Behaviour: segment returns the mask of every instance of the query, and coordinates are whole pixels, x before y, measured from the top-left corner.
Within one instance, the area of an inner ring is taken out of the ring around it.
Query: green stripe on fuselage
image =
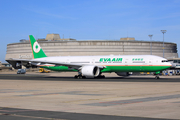
[[[109,71],[114,72],[153,72],[165,70],[166,69],[171,67],[169,66],[105,66],[107,67],[100,72],[111,72]]]
[[[74,69],[71,69],[66,66],[41,66],[41,68],[44,68],[55,71],[61,71],[64,72],[62,71],[67,72],[74,72],[78,70]]]
[[[107,67],[100,71],[103,72],[153,72],[160,71],[170,68],[170,66],[105,66]],[[69,71],[73,72],[77,72],[77,70],[75,69],[71,69],[65,66],[42,66],[42,68],[44,68],[55,71],[60,71],[69,72],[67,71],[71,72]]]

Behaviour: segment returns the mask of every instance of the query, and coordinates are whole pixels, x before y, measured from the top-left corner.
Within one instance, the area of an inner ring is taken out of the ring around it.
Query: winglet
[[[46,55],[43,51],[38,42],[37,42],[33,36],[34,35],[29,35],[30,42],[32,50],[32,52],[34,59],[39,58],[48,57]]]

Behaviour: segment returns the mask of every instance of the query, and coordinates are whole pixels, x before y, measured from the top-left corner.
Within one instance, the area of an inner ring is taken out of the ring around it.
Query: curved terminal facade
[[[49,56],[84,56],[105,55],[147,55],[151,54],[151,44],[152,46],[152,55],[155,55],[163,57],[163,42],[158,42],[152,41],[154,42],[146,41],[127,40],[113,41],[114,40],[110,41],[101,40],[95,41],[96,40],[90,41],[92,40],[81,41],[77,41],[73,39],[65,39],[63,40],[39,40],[39,43],[42,48],[48,57]],[[33,59],[32,54],[31,47],[29,41],[21,41],[23,42],[9,44],[7,45],[7,49],[6,60],[11,58],[24,59]],[[164,45],[164,57],[168,59],[174,58],[178,58],[177,49],[177,45],[174,43],[165,42]]]

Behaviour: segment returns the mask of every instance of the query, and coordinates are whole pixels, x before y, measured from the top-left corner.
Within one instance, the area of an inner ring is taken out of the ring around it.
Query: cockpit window
[[[168,60],[162,60],[162,62],[168,62]]]

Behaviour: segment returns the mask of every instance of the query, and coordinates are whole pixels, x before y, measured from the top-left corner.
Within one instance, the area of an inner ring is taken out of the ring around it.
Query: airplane
[[[48,57],[43,51],[39,44],[32,35],[29,35],[30,42],[32,50],[33,58],[35,59],[13,59],[13,58],[6,60],[8,62],[16,69],[20,68],[23,65],[27,67],[35,67],[33,66],[44,68],[55,71],[60,71],[65,72],[69,71],[74,72],[78,72],[78,75],[75,75],[74,78],[105,78],[105,76],[101,74],[103,73],[108,73],[115,72],[117,75],[122,76],[129,76],[131,71],[132,72],[154,72],[155,74],[155,79],[159,79],[159,74],[160,72],[169,68],[172,66],[170,62],[169,63],[167,59],[157,56],[151,55],[118,55],[96,56],[64,56]]]

